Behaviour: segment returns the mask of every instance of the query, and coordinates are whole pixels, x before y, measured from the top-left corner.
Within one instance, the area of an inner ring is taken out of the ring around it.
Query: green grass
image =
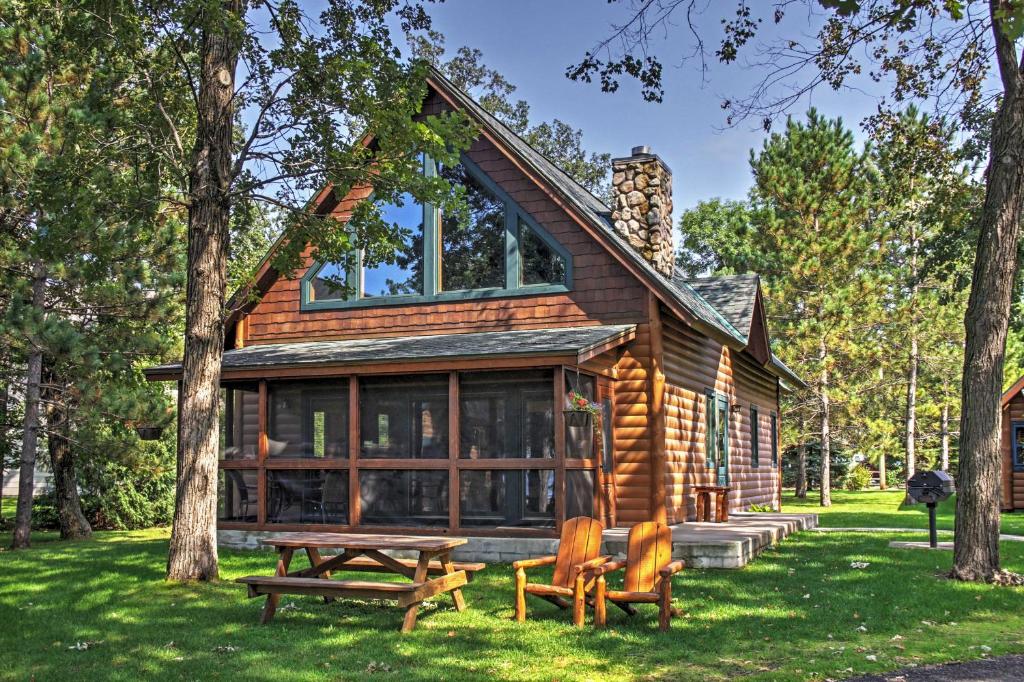
[[[0,652],[4,652],[0,679],[136,680],[141,679],[349,680],[569,680],[648,679],[721,680],[744,676],[752,680],[805,680],[890,670],[909,664],[979,658],[988,646],[991,655],[1024,652],[1023,590],[951,582],[940,577],[949,565],[950,553],[889,549],[890,535],[857,533],[802,533],[787,540],[743,570],[686,570],[674,581],[674,593],[687,614],[665,634],[658,632],[654,607],[646,606],[632,621],[611,608],[607,631],[571,628],[567,615],[546,603],[531,599],[527,625],[512,623],[512,575],[507,565],[492,565],[464,590],[471,609],[459,615],[448,598],[438,599],[421,613],[418,627],[411,635],[399,635],[401,613],[394,607],[350,600],[327,605],[311,597],[283,597],[286,607],[268,627],[256,623],[263,600],[249,600],[231,578],[272,571],[273,555],[267,552],[224,551],[221,557],[223,583],[180,585],[163,582],[168,531],[101,533],[88,542],[62,543],[49,533],[37,534],[33,550],[0,553]],[[1003,549],[1006,568],[1024,572],[1024,543],[1005,543]],[[851,568],[853,561],[870,562],[866,569]],[[86,650],[70,649],[79,642],[92,642]]]
[[[828,527],[919,528],[928,529],[928,510],[924,504],[902,506],[905,492],[901,489],[887,491],[850,491],[834,490],[831,494],[833,505],[827,508],[820,507],[818,491],[809,492],[808,497],[802,500],[795,497],[792,490],[783,491],[783,510],[789,512],[809,512],[818,514],[820,526]],[[951,531],[954,526],[955,496],[939,504],[937,511],[937,528]],[[1024,535],[1024,513],[1003,513],[1001,528],[1004,534]]]

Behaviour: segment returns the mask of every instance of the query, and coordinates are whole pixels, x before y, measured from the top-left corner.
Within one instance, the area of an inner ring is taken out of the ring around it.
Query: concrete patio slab
[[[766,548],[777,543],[790,534],[815,528],[818,522],[817,514],[760,513],[754,512],[735,512],[730,514],[729,523],[701,523],[691,522],[673,525],[673,558],[686,560],[689,567],[700,568],[742,568]],[[628,528],[616,528],[605,531],[604,536],[606,551],[611,554],[621,554],[625,551]]]
[[[688,566],[698,568],[742,568],[766,548],[780,541],[791,533],[816,528],[818,519],[816,514],[799,514],[734,512],[726,524],[689,522],[673,525],[673,558],[686,559]],[[558,549],[558,540],[554,538],[468,537],[468,542],[453,552],[454,560],[494,563],[506,563],[519,559],[555,554]],[[282,533],[267,531],[218,530],[218,544],[224,547],[252,549],[270,549],[260,541]],[[624,555],[629,528],[615,528],[604,531],[603,551],[608,554]],[[399,558],[416,558],[403,556],[401,552],[388,552]]]

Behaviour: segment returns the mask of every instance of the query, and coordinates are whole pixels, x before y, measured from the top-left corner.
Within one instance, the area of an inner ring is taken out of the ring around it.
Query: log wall
[[[745,355],[738,353],[696,332],[666,313],[663,320],[666,385],[667,447],[666,483],[668,519],[671,523],[695,518],[692,485],[716,483],[716,472],[705,465],[705,390],[711,388],[727,396],[731,405],[740,404],[740,411],[729,413],[729,443],[730,507],[735,510],[748,508],[751,504],[778,505],[779,469],[771,466],[771,412],[778,412],[776,380]],[[751,405],[758,406],[760,455],[758,468],[753,467],[751,461]]]
[[[1024,471],[1013,471],[1012,458],[1012,421],[1024,422],[1024,398],[1019,393],[1002,408],[1002,438],[1003,508],[1007,510],[1013,510],[1024,509]]]

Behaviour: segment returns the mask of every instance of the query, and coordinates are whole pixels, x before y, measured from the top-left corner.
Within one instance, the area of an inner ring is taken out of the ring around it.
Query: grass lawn
[[[463,680],[467,679],[548,680],[655,679],[724,680],[742,675],[752,680],[794,680],[834,678],[893,669],[912,663],[939,662],[1024,651],[1023,590],[954,583],[938,577],[949,565],[949,554],[888,549],[889,536],[860,533],[804,533],[790,538],[743,570],[686,570],[674,582],[674,593],[687,614],[665,635],[657,630],[655,608],[641,606],[641,615],[630,621],[612,608],[606,631],[572,629],[567,616],[545,602],[530,600],[528,624],[512,623],[512,576],[508,566],[493,565],[464,590],[471,609],[457,615],[447,597],[424,609],[413,634],[399,635],[400,611],[371,602],[322,603],[311,597],[284,597],[276,620],[266,627],[256,623],[263,599],[246,600],[243,587],[229,582],[235,576],[272,571],[272,553],[225,551],[221,557],[223,583],[176,586],[163,581],[168,531],[158,530],[99,534],[92,541],[64,544],[48,533],[36,534],[31,551],[0,551],[0,649],[4,659],[0,680],[244,679],[249,680]],[[1004,543],[1005,567],[1024,572],[1024,543]],[[870,563],[865,569],[851,568],[854,561]]]
[[[801,500],[795,497],[791,489],[783,491],[783,511],[818,513],[820,526],[828,527],[928,528],[928,510],[924,504],[901,506],[905,495],[903,489],[884,491],[875,490],[865,491],[849,491],[835,490],[831,492],[832,506],[828,508],[819,507],[818,491],[810,491],[806,499]],[[954,526],[955,500],[955,495],[937,506],[937,525],[939,529],[952,530]],[[1024,513],[1003,513],[1001,526],[1002,532],[1008,534],[1024,535]]]

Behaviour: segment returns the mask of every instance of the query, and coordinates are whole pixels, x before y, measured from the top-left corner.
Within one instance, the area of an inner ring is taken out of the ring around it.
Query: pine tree
[[[774,133],[751,160],[756,185],[752,191],[753,204],[766,215],[760,235],[762,249],[773,254],[763,274],[770,318],[774,320],[781,357],[809,378],[814,402],[811,411],[816,422],[822,454],[820,505],[830,506],[830,453],[834,438],[835,412],[845,409],[846,397],[841,389],[856,368],[858,350],[854,338],[859,328],[876,313],[868,307],[877,286],[871,270],[879,239],[871,221],[870,184],[873,178],[867,154],[856,150],[853,137],[840,120],[827,120],[811,109],[804,124],[790,119],[783,133]]]

